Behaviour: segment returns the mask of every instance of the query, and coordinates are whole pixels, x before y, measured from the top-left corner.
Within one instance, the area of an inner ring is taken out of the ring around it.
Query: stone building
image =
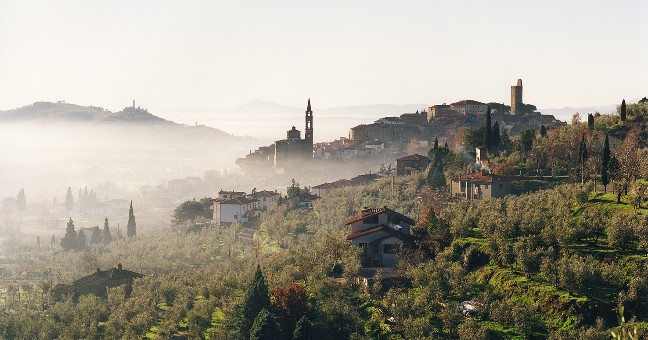
[[[450,104],[450,110],[458,113],[462,115],[472,115],[485,114],[487,110],[487,104],[473,100],[463,100]]]
[[[360,247],[363,251],[361,258],[361,264],[363,268],[384,267],[394,267],[397,262],[397,257],[404,245],[408,245],[410,241],[410,228],[415,224],[414,220],[408,217],[386,207],[375,209],[371,209],[364,207],[359,216],[355,216],[348,219],[345,224],[350,227],[350,233],[347,237],[355,247]]]
[[[417,154],[413,154],[405,157],[400,158],[396,160],[397,165],[396,168],[396,175],[399,176],[409,175],[416,172],[424,171],[430,163],[431,161],[428,157]]]
[[[456,112],[451,110],[450,105],[446,105],[445,103],[441,105],[435,105],[428,107],[427,116],[427,120],[430,121],[434,119],[435,118],[447,116],[452,114]]]
[[[501,176],[490,174],[486,171],[481,171],[475,173],[462,175],[452,180],[451,187],[451,197],[458,198],[463,198],[469,200],[475,200],[495,198],[501,198],[511,194],[512,190],[511,184]]]
[[[511,87],[511,115],[518,115],[522,114],[523,104],[522,98],[523,92],[522,79],[517,79],[517,85]]]
[[[287,131],[285,139],[275,141],[272,145],[260,148],[253,152],[252,151],[244,158],[237,159],[236,162],[243,170],[262,169],[271,166],[277,169],[282,169],[288,166],[291,166],[294,161],[298,162],[313,158],[313,136],[314,132],[313,121],[313,112],[311,108],[310,98],[309,97],[305,117],[305,124],[304,139],[301,138],[301,131],[297,130],[294,125],[291,130]]]
[[[75,281],[70,285],[57,285],[53,291],[54,298],[61,298],[66,295],[71,295],[75,301],[82,295],[92,294],[98,297],[107,298],[108,289],[124,285],[125,286],[125,294],[128,296],[132,290],[133,280],[144,277],[142,274],[128,270],[123,269],[120,262],[117,267],[102,271],[98,267],[95,273],[83,277]]]

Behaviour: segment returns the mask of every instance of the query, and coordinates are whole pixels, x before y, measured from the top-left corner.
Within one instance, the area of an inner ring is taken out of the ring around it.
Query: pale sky
[[[521,77],[524,82],[524,100],[541,108],[615,104],[623,98],[648,97],[648,1],[518,1],[224,1],[60,0],[56,1],[0,0],[0,111],[42,101],[58,101],[99,106],[115,111],[129,105],[133,99],[153,113],[187,109],[228,109],[259,98],[302,108],[310,95],[315,109],[348,105],[438,103],[467,99],[510,103],[510,87]]]

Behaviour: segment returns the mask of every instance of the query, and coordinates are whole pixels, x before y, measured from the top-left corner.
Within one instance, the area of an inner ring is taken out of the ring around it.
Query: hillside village
[[[1,291],[0,336],[32,338],[38,333],[50,338],[252,338],[268,326],[274,337],[339,339],[356,337],[385,338],[605,338],[613,331],[648,335],[648,283],[647,244],[648,150],[648,100],[620,105],[618,116],[589,114],[584,122],[576,115],[571,125],[553,124],[551,119],[517,112],[521,102],[511,101],[517,115],[496,113],[504,108],[467,101],[432,109],[431,126],[445,119],[473,121],[477,127],[467,128],[461,143],[436,137],[417,143],[410,137],[377,145],[375,140],[363,145],[379,153],[392,149],[393,163],[347,178],[302,187],[299,176],[280,189],[251,184],[251,191],[232,188],[229,175],[213,173],[209,188],[205,186],[208,177],[190,179],[192,185],[208,193],[199,200],[190,199],[176,206],[168,228],[134,234],[134,217],[156,208],[145,195],[128,204],[128,235],[110,234],[110,242],[86,242],[81,248],[66,241],[20,245],[19,252],[2,254],[2,272],[11,279]],[[287,167],[341,160],[315,159],[317,147],[309,139],[316,130],[310,128],[305,139],[293,127],[264,162],[274,173],[283,164],[283,176],[291,175]],[[54,202],[55,209],[82,215],[113,214],[125,219],[125,200],[100,201],[93,190],[84,189],[68,202]],[[182,180],[157,189],[177,200],[193,193]],[[387,117],[375,124],[400,134],[398,120]],[[506,128],[519,114],[538,125]],[[100,234],[100,227],[79,228],[79,234]],[[28,314],[47,321],[25,327]],[[307,126],[313,127],[313,111],[309,104],[306,113]],[[54,268],[49,270],[18,271],[28,261],[33,268]],[[78,322],[64,324],[64,313]],[[350,154],[344,165],[361,156]],[[629,321],[618,321],[618,312]],[[512,88],[513,100],[520,90]]]

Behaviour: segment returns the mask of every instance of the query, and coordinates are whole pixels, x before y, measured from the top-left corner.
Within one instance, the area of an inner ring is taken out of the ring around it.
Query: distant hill
[[[0,111],[0,121],[11,122],[21,122],[44,120],[66,122],[94,122],[98,123],[113,122],[131,122],[178,125],[172,122],[156,116],[143,109],[131,107],[127,107],[118,112],[112,112],[101,107],[89,106],[83,106],[61,102],[54,103],[50,102],[38,102],[16,109],[4,111]]]
[[[0,195],[14,195],[15,187],[19,186],[50,195],[62,191],[61,186],[82,186],[105,182],[116,183],[135,190],[141,185],[166,185],[167,181],[191,176],[202,177],[207,170],[236,169],[235,159],[268,142],[250,137],[235,136],[218,129],[198,124],[186,125],[166,120],[141,109],[130,107],[117,112],[112,112],[99,107],[61,103],[38,102],[18,109],[0,111],[0,154],[3,165],[0,169]]]

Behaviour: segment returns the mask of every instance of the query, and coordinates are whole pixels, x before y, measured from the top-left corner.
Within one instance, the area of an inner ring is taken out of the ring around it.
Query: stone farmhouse
[[[409,175],[416,172],[424,171],[431,162],[428,157],[417,154],[413,154],[405,157],[399,158],[396,161],[396,175],[399,176]]]
[[[450,191],[451,197],[457,198],[461,198],[469,200],[477,200],[493,198],[501,198],[506,196],[512,194],[512,187],[510,182],[505,180],[502,176],[491,174],[484,170],[470,174],[462,175],[452,180]]]
[[[386,207],[375,209],[364,207],[361,211],[360,215],[349,218],[345,224],[350,227],[350,233],[346,238],[352,242],[353,246],[360,247],[363,251],[361,261],[361,265],[366,268],[385,267],[394,267],[397,262],[397,257],[402,247],[410,244],[410,229],[415,224],[414,220],[408,217]]]
[[[140,273],[123,269],[120,262],[117,267],[102,271],[98,267],[95,273],[83,277],[75,281],[70,285],[58,285],[52,290],[55,297],[60,298],[66,295],[71,295],[75,301],[82,295],[92,294],[98,297],[107,298],[108,289],[124,285],[126,286],[125,293],[127,297],[132,290],[132,285],[135,279],[145,277]]]

